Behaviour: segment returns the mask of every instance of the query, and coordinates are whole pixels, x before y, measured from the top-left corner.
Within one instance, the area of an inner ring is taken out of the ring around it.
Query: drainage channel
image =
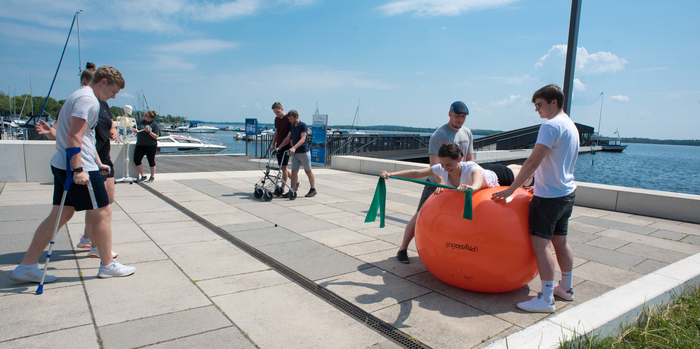
[[[309,279],[232,235],[226,231],[201,217],[158,191],[144,184],[139,185],[224,239],[228,241],[254,258],[265,264],[295,283],[373,330],[402,347],[412,349],[431,348],[391,325],[378,318]]]

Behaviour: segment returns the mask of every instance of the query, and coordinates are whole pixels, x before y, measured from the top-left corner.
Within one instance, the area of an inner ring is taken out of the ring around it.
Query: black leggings
[[[494,164],[491,163],[487,164],[481,164],[480,166],[484,169],[492,171],[497,175],[499,184],[501,186],[509,186],[513,183],[514,179],[514,175],[511,169],[504,165],[498,164]]]
[[[142,164],[142,160],[144,155],[146,156],[149,163],[150,167],[156,167],[155,156],[157,149],[157,145],[148,146],[144,146],[136,145],[134,155],[134,162],[136,166],[140,166]]]

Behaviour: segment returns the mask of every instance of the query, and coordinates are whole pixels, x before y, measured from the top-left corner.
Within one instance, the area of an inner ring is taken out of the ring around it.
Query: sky
[[[354,122],[361,126],[390,125],[437,128],[447,122],[450,103],[463,100],[471,111],[464,125],[472,129],[509,130],[542,123],[531,102],[532,93],[551,82],[563,86],[571,2],[559,0],[250,0],[227,1],[149,0],[94,1],[80,0],[0,0],[0,88],[5,94],[20,95],[31,92],[46,97],[75,14],[79,9],[80,57],[76,27],[71,36],[50,97],[64,99],[79,87],[79,61],[114,66],[125,76],[126,86],[109,104],[114,106],[135,105],[138,93],[144,94],[152,110],[196,120],[242,123],[246,118],[257,118],[259,123],[273,123],[272,103],[280,101],[286,110],[297,109],[302,120],[310,124],[315,110],[328,115],[329,125],[348,125]],[[623,136],[662,139],[700,139],[700,69],[697,62],[700,55],[700,1],[582,0],[571,118],[611,137],[616,130]]]

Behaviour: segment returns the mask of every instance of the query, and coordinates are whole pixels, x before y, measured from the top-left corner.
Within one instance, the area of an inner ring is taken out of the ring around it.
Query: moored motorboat
[[[158,142],[157,153],[165,155],[172,155],[196,153],[197,154],[213,154],[221,152],[227,148],[219,139],[202,139],[190,137],[166,134],[157,138]],[[136,144],[133,140],[130,144]]]

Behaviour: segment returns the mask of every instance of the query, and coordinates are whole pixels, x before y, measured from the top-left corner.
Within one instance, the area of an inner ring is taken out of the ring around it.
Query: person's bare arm
[[[82,135],[86,132],[88,125],[85,119],[72,116],[70,130],[69,128],[67,139],[67,148],[78,147],[82,148]],[[89,176],[86,171],[73,173],[73,179],[76,184],[81,185],[85,185],[89,184]],[[81,154],[79,153],[70,159],[71,167],[73,169],[80,167],[82,167],[82,161]],[[67,175],[71,175],[68,172]]]
[[[430,168],[425,168],[423,169],[417,169],[407,170],[390,173],[386,171],[382,171],[379,176],[386,179],[388,175],[389,176],[408,178],[414,179],[429,176],[433,174],[432,169]]]
[[[543,160],[551,151],[551,149],[544,145],[540,144],[536,144],[531,154],[525,162],[510,187],[505,190],[492,194],[492,200],[497,201],[502,198],[505,204],[505,199],[511,196],[517,188],[521,186],[530,176],[532,176]]]
[[[56,124],[55,122],[53,126],[50,126],[49,124],[42,120],[38,120],[38,121],[35,126],[36,131],[40,134],[45,136],[49,139],[56,139]]]

